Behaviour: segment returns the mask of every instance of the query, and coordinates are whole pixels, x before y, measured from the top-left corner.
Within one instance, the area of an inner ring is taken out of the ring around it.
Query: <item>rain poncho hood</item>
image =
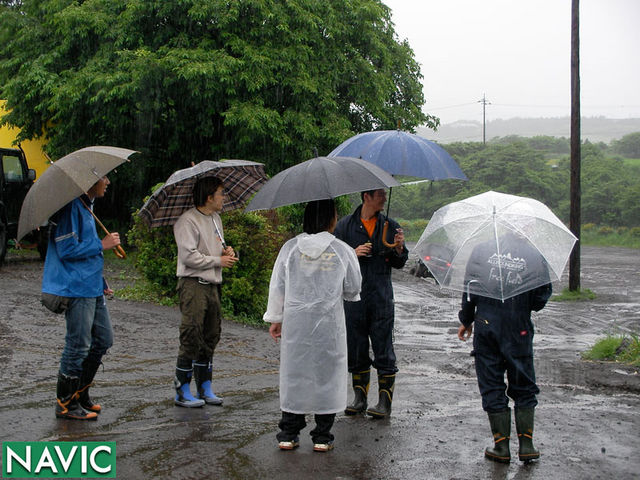
[[[268,322],[282,323],[280,371],[280,402],[282,411],[301,414],[308,413],[325,414],[341,412],[346,406],[348,381],[346,330],[343,301],[358,301],[361,284],[360,268],[354,250],[328,232],[311,235],[304,233],[287,242],[280,251],[272,273],[267,311],[263,319]]]
[[[306,234],[302,234],[296,237],[297,246],[302,253],[313,259],[317,259],[327,248],[331,243],[337,239],[329,232],[321,232],[321,233],[312,235]]]

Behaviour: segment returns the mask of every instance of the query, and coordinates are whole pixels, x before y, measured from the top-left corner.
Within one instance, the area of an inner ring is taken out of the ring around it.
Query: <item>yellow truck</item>
[[[23,200],[36,178],[50,165],[50,161],[43,149],[44,139],[39,139],[15,143],[19,129],[2,126],[0,130],[0,265],[4,259],[10,240],[16,238],[19,215]],[[31,241],[36,243],[41,257],[45,257],[48,228],[43,228],[31,235]],[[0,118],[5,114],[5,101],[0,100]]]
[[[36,139],[23,141],[19,144],[24,152],[29,163],[29,167],[35,170],[37,179],[51,163],[51,161],[45,152],[44,147],[46,143],[45,139],[41,137]],[[5,125],[0,128],[0,148],[19,148],[16,142],[19,129]],[[6,104],[6,100],[0,100],[0,119],[7,113],[5,108]]]

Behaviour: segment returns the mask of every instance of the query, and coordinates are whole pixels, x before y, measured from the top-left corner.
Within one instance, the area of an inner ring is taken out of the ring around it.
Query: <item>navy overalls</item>
[[[344,217],[337,224],[334,235],[354,248],[368,241],[372,242],[372,255],[368,257],[358,257],[362,276],[361,300],[357,302],[344,302],[347,331],[348,359],[348,370],[352,373],[368,370],[372,364],[380,375],[391,375],[397,372],[395,355],[393,347],[394,305],[391,278],[391,268],[402,269],[408,258],[408,251],[405,246],[401,255],[382,244],[382,233],[384,222],[388,220],[387,242],[391,244],[399,224],[379,213],[372,239],[368,234],[360,219],[362,206],[361,204],[352,215]],[[369,355],[369,338],[374,356],[373,362]]]
[[[468,299],[466,292],[463,296],[459,319],[467,327],[474,321],[474,337],[473,341],[476,373],[484,411],[491,413],[501,412],[508,408],[508,396],[514,400],[515,408],[534,408],[537,404],[536,395],[540,392],[536,384],[533,357],[533,340],[534,332],[531,320],[531,311],[539,311],[544,307],[552,292],[552,284],[547,284],[503,301],[472,294]],[[506,370],[508,387],[505,383],[504,376]]]

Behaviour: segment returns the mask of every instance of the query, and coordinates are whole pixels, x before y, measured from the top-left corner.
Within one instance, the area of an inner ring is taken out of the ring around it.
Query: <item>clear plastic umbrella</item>
[[[533,199],[490,191],[444,206],[435,212],[416,246],[415,250],[441,286],[457,290],[503,300],[540,286],[560,279],[576,239],[567,227],[542,203]]]

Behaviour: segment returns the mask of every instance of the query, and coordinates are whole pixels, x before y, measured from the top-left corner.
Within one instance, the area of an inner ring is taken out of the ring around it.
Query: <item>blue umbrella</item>
[[[387,130],[362,133],[354,136],[345,141],[332,151],[328,156],[344,156],[361,158],[374,164],[391,174],[417,177],[432,180],[456,179],[467,180],[467,178],[455,161],[442,147],[417,135],[398,130]]]
[[[455,179],[468,180],[453,158],[440,146],[417,135],[399,130],[384,130],[358,134],[346,140],[330,153],[329,157],[341,156],[361,158],[376,165],[392,175],[399,175],[416,177],[431,180]],[[387,209],[387,217],[391,197],[390,193]],[[386,246],[391,247],[396,246],[383,241]]]

